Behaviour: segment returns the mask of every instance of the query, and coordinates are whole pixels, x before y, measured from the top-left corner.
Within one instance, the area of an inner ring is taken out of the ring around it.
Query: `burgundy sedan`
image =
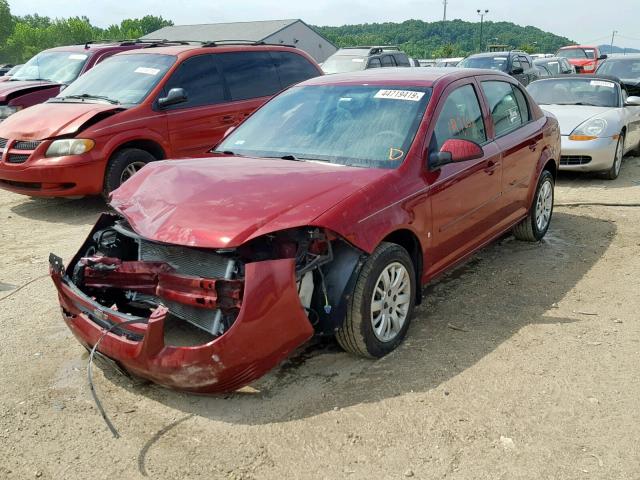
[[[207,159],[151,162],[113,193],[110,203],[116,213],[103,215],[67,268],[57,256],[51,255],[51,274],[57,288],[65,322],[84,347],[93,347],[128,371],[171,388],[207,393],[235,390],[266,373],[314,335],[334,335],[344,350],[367,357],[378,358],[394,350],[406,335],[415,306],[421,301],[423,285],[510,229],[521,240],[538,242],[549,229],[561,137],[556,119],[546,116],[517,81],[503,73],[471,69],[383,69],[313,78],[279,94],[226,136]]]

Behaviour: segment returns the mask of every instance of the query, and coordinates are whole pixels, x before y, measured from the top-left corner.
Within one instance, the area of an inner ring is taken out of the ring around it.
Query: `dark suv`
[[[465,68],[475,68],[497,70],[507,73],[518,80],[521,84],[526,85],[540,78],[540,72],[533,65],[533,58],[521,50],[512,50],[510,51],[481,53],[472,55],[459,62],[458,67]]]
[[[80,75],[114,54],[124,51],[142,47],[150,44],[136,41],[120,41],[122,42],[96,43],[90,42],[79,45],[57,47],[40,52],[23,65],[7,82],[0,82],[0,122],[20,110],[41,103],[57,95],[63,87],[71,83]]]
[[[409,57],[396,46],[358,46],[341,48],[331,56],[322,64],[322,68],[325,73],[330,74],[357,71],[375,68],[394,67],[411,67]]]

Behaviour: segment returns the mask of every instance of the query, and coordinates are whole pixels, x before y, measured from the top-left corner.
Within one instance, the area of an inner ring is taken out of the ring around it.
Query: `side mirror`
[[[628,106],[640,106],[640,96],[629,96],[626,100],[625,105]]]
[[[473,141],[462,139],[448,139],[442,146],[439,152],[434,152],[429,155],[429,169],[435,170],[448,163],[461,162],[482,158],[484,154],[482,147]]]
[[[607,54],[603,54],[599,56],[597,60],[605,60],[609,57],[608,56]]]
[[[524,69],[521,67],[516,67],[512,69],[511,73],[515,75],[522,74],[524,73]]]
[[[183,88],[171,88],[166,97],[162,97],[158,99],[158,106],[162,108],[177,104],[182,103],[187,101],[187,95]]]

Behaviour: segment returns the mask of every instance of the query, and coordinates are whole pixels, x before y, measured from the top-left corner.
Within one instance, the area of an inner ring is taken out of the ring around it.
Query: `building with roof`
[[[280,20],[186,25],[168,26],[145,35],[142,39],[160,39],[172,41],[197,41],[210,42],[235,40],[292,45],[305,51],[320,63],[338,50],[336,46],[300,19]]]

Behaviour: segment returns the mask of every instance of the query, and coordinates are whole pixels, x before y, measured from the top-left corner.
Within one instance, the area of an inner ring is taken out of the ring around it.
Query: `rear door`
[[[381,61],[382,67],[395,67],[396,63],[392,55],[384,55],[381,57]]]
[[[524,215],[528,208],[527,204],[529,188],[532,181],[537,181],[533,177],[541,151],[541,145],[542,135],[540,121],[532,121],[529,105],[525,95],[519,86],[495,77],[479,77],[483,93],[490,111],[490,120],[492,124],[493,135],[496,144],[502,153],[502,205],[504,209],[504,222],[509,223],[517,217]]]
[[[187,96],[186,102],[166,107],[162,110],[166,112],[170,143],[172,147],[172,156],[181,157],[186,157],[203,154],[213,146],[236,120],[236,108],[229,103],[219,65],[214,54],[204,54],[187,58],[174,72],[165,85],[161,96],[165,96],[171,88],[183,88]]]
[[[484,156],[479,159],[445,165],[428,175],[437,177],[431,184],[431,193],[434,242],[433,263],[429,273],[435,274],[483,242],[491,235],[494,228],[494,218],[498,209],[501,192],[501,168],[499,152],[495,144],[488,140],[484,117],[488,113],[481,108],[480,96],[477,85],[471,77],[454,83],[444,92],[436,109],[435,121],[432,134],[429,140],[429,153],[438,152],[447,139],[458,138],[474,141],[484,148]]]

